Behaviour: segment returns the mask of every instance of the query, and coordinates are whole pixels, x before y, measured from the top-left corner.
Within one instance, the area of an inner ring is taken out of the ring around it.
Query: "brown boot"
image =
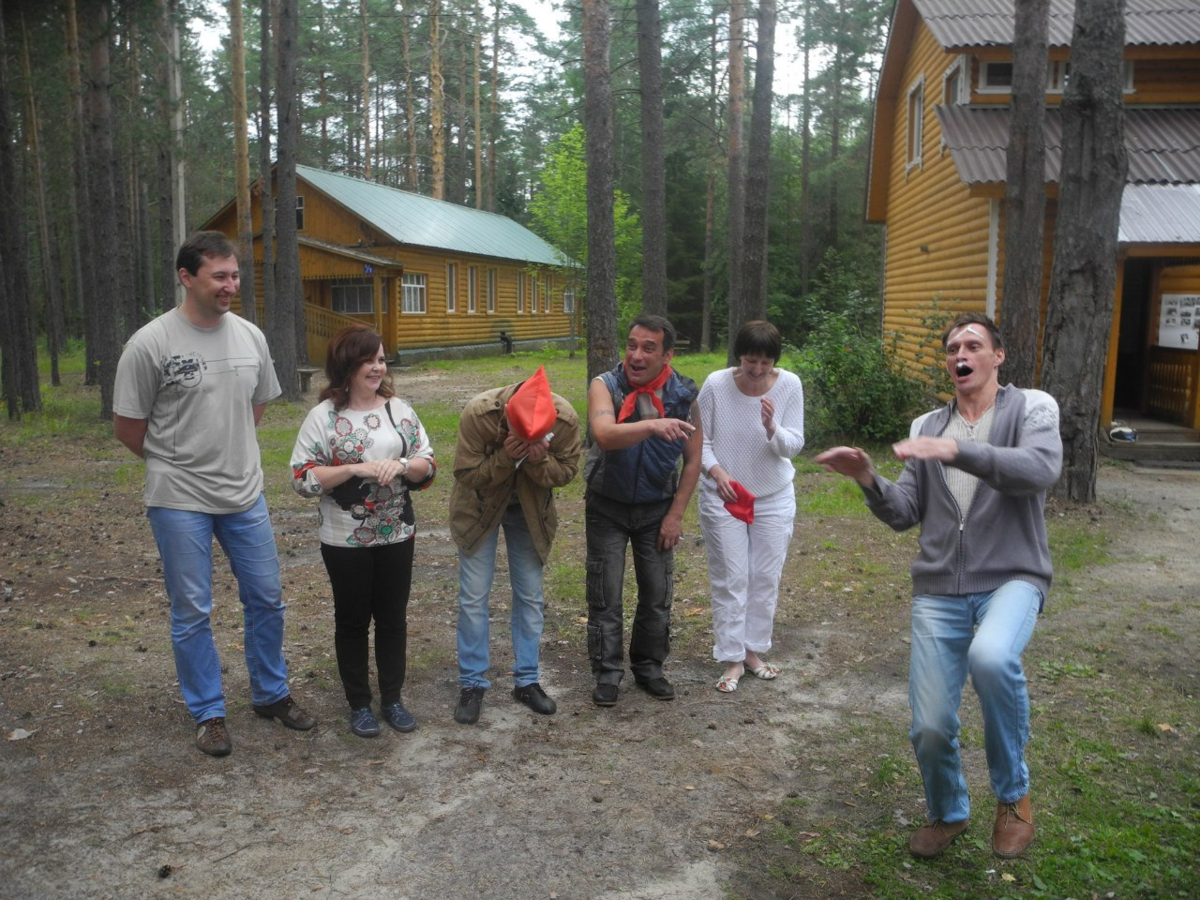
[[[1019,856],[1027,849],[1034,839],[1035,832],[1030,799],[1028,794],[1015,802],[998,804],[992,836],[992,846],[996,855],[1003,858],[1014,858]]]
[[[920,858],[932,858],[941,854],[968,826],[969,820],[951,823],[946,823],[939,819],[935,819],[924,824],[915,832],[910,840],[910,851],[913,856]]]

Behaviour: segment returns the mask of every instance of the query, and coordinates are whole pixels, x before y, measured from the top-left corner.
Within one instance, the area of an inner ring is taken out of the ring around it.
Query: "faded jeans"
[[[1041,590],[1026,582],[1012,581],[991,592],[955,596],[922,594],[914,597],[912,612],[912,647],[908,690],[913,722],[910,736],[924,782],[928,819],[953,823],[969,819],[970,810],[967,785],[962,772],[958,735],[960,730],[959,707],[968,674],[980,701],[984,726],[984,742],[992,789],[999,802],[1016,802],[1029,792],[1029,772],[1023,755],[1030,731],[1029,697],[1020,656],[1033,633],[1043,596]]]
[[[514,686],[520,688],[539,681],[540,641],[544,626],[543,564],[532,539],[522,506],[516,503],[507,509],[499,525],[471,556],[459,551],[459,609],[457,635],[459,674],[461,687],[491,687],[487,675],[490,666],[489,645],[489,597],[496,569],[496,556],[500,530],[504,531],[512,596],[511,628],[514,654]]]
[[[165,583],[171,607],[171,634],[178,678],[187,708],[197,723],[226,714],[220,660],[211,628],[212,594],[212,543],[214,536],[225,552],[238,585],[244,620],[243,642],[253,705],[268,705],[288,696],[287,669],[282,650],[284,612],[278,555],[265,499],[261,494],[254,505],[242,513],[214,514],[149,506],[147,513],[162,561]]]
[[[645,681],[663,676],[663,666],[670,649],[670,615],[673,591],[673,550],[659,551],[656,546],[661,524],[672,503],[672,499],[646,504],[626,504],[589,492],[585,501],[588,626],[588,651],[596,683],[619,684],[623,676],[623,589],[627,545],[632,547],[638,594],[630,645],[630,667],[636,680]]]

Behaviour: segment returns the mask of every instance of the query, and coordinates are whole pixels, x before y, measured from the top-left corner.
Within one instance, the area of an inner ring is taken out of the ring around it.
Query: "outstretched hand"
[[[825,467],[827,471],[853,478],[861,485],[870,486],[874,481],[874,474],[871,459],[865,451],[857,447],[839,446],[825,451],[814,458],[814,462]]]

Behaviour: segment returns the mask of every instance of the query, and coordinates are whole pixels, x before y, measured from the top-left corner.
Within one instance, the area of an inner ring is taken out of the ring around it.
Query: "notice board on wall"
[[[1196,350],[1200,339],[1200,294],[1163,294],[1161,300],[1158,341],[1158,346],[1176,349]]]

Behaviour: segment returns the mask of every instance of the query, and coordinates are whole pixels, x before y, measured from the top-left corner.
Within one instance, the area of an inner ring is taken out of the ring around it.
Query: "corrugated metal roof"
[[[1200,243],[1200,185],[1130,185],[1123,192],[1118,241],[1123,243]]]
[[[1191,108],[1125,109],[1125,139],[1128,155],[1128,183],[1191,184],[1200,183],[1200,109]],[[1009,128],[1009,109],[977,108],[961,105],[935,107],[944,140],[950,150],[961,180],[968,184],[1003,183],[1006,179],[1006,152]],[[1060,110],[1052,107],[1045,112],[1046,182],[1058,182],[1061,167],[1062,122]]]
[[[571,264],[571,260],[524,226],[502,215],[477,210],[352,177],[297,165],[297,176],[399,243],[416,246],[536,264],[558,266]]]
[[[943,49],[981,46],[1009,46],[1013,41],[1015,0],[914,0],[915,6]],[[1200,5],[1193,0],[1125,0],[1126,46],[1157,45],[1174,45],[1200,42]],[[1050,0],[1049,41],[1051,46],[1069,46],[1073,30],[1074,0]]]

